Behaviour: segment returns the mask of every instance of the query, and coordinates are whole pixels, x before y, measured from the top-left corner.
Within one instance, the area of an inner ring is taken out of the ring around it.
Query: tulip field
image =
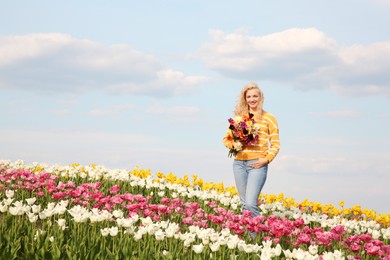
[[[22,161],[4,161],[0,162],[0,259],[390,259],[390,214],[379,214],[369,209],[363,209],[358,205],[345,209],[342,200],[337,206],[306,200],[299,202],[283,195],[261,194],[259,201],[261,216],[252,217],[250,212],[242,211],[238,195],[234,187],[224,187],[223,183],[206,182],[194,175],[181,177],[175,175],[158,172],[153,175],[148,169],[108,169],[103,166],[74,164],[65,166],[34,163],[29,165]],[[248,235],[252,232],[256,233],[255,239]]]

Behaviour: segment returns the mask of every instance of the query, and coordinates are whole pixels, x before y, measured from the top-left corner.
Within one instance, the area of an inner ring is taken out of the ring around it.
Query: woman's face
[[[261,100],[260,99],[260,94],[258,90],[256,89],[251,89],[246,92],[246,101],[251,111],[257,111],[258,109],[259,104]]]

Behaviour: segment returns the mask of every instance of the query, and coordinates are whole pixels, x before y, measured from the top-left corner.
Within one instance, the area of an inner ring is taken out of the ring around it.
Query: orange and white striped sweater
[[[275,117],[271,114],[267,112],[263,112],[261,118],[255,115],[255,124],[259,124],[260,128],[259,140],[256,145],[244,146],[242,150],[235,155],[235,160],[251,160],[261,158],[266,158],[270,163],[278,153],[280,149],[279,131],[278,124]],[[229,143],[226,138],[228,135],[228,131],[223,140],[224,145],[229,148]]]

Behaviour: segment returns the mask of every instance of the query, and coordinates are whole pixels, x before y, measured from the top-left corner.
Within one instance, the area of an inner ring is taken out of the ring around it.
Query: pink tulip
[[[187,225],[191,225],[193,223],[193,219],[191,217],[187,217],[183,219],[182,222],[183,223]]]
[[[218,205],[216,201],[212,201],[208,203],[207,206],[212,207],[212,208],[217,206]]]
[[[301,218],[299,218],[294,221],[294,226],[298,228],[304,226],[304,220]]]
[[[367,234],[362,234],[361,236],[360,234],[360,239],[365,242],[370,242],[372,239],[371,235]]]
[[[360,251],[360,247],[361,249],[360,245],[359,245],[355,243],[354,243],[352,244],[351,244],[349,248],[352,252],[356,252]]]
[[[161,220],[161,217],[157,214],[153,215],[153,219],[152,217],[153,221],[157,221],[156,222]]]
[[[126,208],[128,210],[131,212],[136,212],[137,214],[139,207],[140,209],[140,205],[138,204],[129,204],[131,205],[127,205]]]
[[[342,234],[346,233],[346,232],[345,228],[341,225],[339,225],[334,227],[330,230],[330,231],[337,234]]]
[[[194,211],[194,210],[190,208],[186,208],[186,210],[185,208],[183,212],[187,217],[192,216],[193,216],[195,212]]]
[[[161,200],[160,200],[162,204],[169,204],[171,200],[169,199],[171,198],[161,198]]]
[[[301,234],[300,233],[296,242],[296,246],[300,245],[301,244],[309,244],[311,240],[311,238],[308,234],[302,233]]]
[[[385,245],[381,248],[386,252],[386,255],[390,256],[390,245]]]
[[[111,199],[111,202],[115,204],[121,204],[123,202],[123,198],[122,200],[121,196],[115,195],[117,196],[113,196]]]
[[[331,244],[332,240],[332,234],[329,232],[316,232],[315,234],[316,238],[318,241],[317,243],[320,245],[325,245],[329,246]]]
[[[113,186],[109,189],[109,192],[112,194],[117,194],[120,189],[121,188],[117,185],[115,185]]]
[[[152,211],[148,209],[144,209],[142,213],[145,217],[151,216],[153,213]]]
[[[165,205],[158,205],[157,209],[160,215],[161,214],[166,214],[168,210],[168,207]]]
[[[66,193],[64,192],[56,192],[50,196],[53,196],[51,197],[58,200],[62,200],[66,195]]]
[[[378,255],[379,251],[380,251],[380,247],[375,245],[372,243],[367,243],[364,247],[364,248],[367,253],[367,254],[372,255]]]

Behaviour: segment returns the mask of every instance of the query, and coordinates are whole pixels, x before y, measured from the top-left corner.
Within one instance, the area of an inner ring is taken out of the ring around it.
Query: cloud
[[[56,109],[52,111],[53,114],[59,116],[67,116],[71,114],[71,111],[68,109]]]
[[[100,108],[94,108],[87,112],[88,115],[93,116],[99,117],[100,116],[110,116],[117,115],[124,111],[134,109],[136,106],[133,104],[120,104],[122,105],[118,105]]]
[[[145,112],[148,114],[157,115],[162,118],[165,123],[170,125],[175,124],[184,124],[196,122],[200,120],[199,116],[202,112],[201,108],[190,106],[164,106],[158,103],[155,103],[148,107]]]
[[[157,103],[156,103],[152,105],[146,110],[146,113],[153,114],[165,114],[175,116],[193,116],[200,113],[201,110],[199,108],[190,106],[173,106],[169,107],[163,106]]]
[[[56,102],[61,105],[68,106],[72,106],[80,103],[80,101],[76,98],[60,98],[62,99],[58,99]]]
[[[358,111],[350,109],[344,108],[345,109],[335,110],[337,111],[319,112],[311,112],[310,114],[317,117],[337,118],[354,118],[359,116],[360,114]]]
[[[314,28],[293,28],[288,30],[262,36],[251,36],[241,32],[228,33],[218,30],[211,30],[209,33],[211,37],[211,42],[202,45],[195,56],[203,60],[207,66],[229,77],[262,80],[267,80],[292,84],[295,88],[308,90],[328,88],[341,95],[352,96],[377,95],[384,95],[390,97],[390,48],[390,42],[379,42],[368,45],[341,46],[322,32]]]
[[[208,79],[206,77],[198,76],[186,76],[182,73],[171,69],[167,69],[165,70],[161,70],[156,73],[155,78],[147,82],[141,84],[129,83],[122,83],[110,85],[107,89],[109,93],[118,94],[122,93],[125,94],[131,94],[135,93],[147,95],[147,94],[160,96],[179,95],[187,94],[196,91],[196,86],[201,83],[206,81]]]
[[[49,94],[64,93],[80,93],[91,90],[102,90],[114,94],[136,94],[154,96],[166,96],[187,94],[196,90],[198,84],[205,81],[206,77],[198,76],[187,76],[180,72],[168,67],[154,57],[136,50],[126,45],[113,45],[107,46],[88,40],[77,39],[65,34],[53,33],[45,34],[32,34],[20,36],[6,36],[0,37],[0,89],[17,89],[39,93]]]
[[[373,2],[381,6],[382,7],[390,7],[390,0],[374,0]]]

